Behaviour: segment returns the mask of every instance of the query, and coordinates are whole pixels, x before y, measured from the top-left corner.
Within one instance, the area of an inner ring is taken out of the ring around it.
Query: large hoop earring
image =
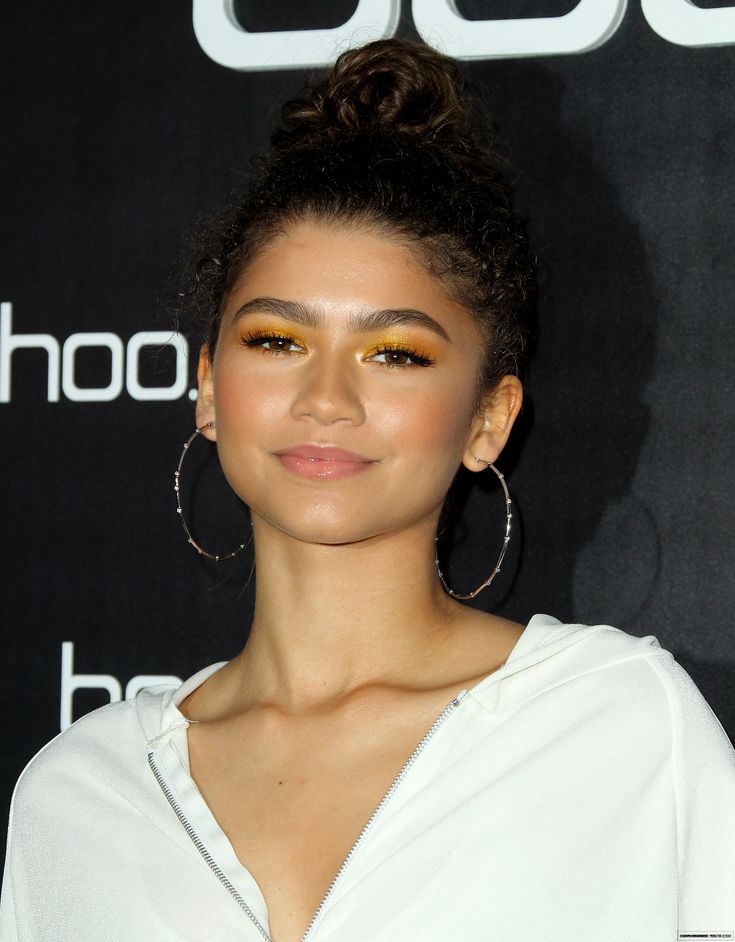
[[[188,541],[199,554],[215,561],[220,561],[232,558],[246,548],[252,538],[252,532],[246,543],[240,544],[237,549],[230,553],[222,555],[213,554],[204,549],[194,538],[186,522],[180,500],[180,479],[183,462],[193,441],[197,438],[205,428],[216,428],[214,421],[209,421],[196,429],[184,444],[174,477],[174,488],[176,496],[177,510]]]
[[[499,480],[504,493],[506,518],[505,533],[501,550],[494,568],[488,578],[470,593],[464,594],[457,593],[447,585],[440,567],[438,556],[438,534],[435,538],[435,564],[438,577],[445,591],[452,597],[459,600],[469,600],[475,597],[491,583],[500,570],[510,539],[511,525],[512,519],[510,494],[503,475],[493,464],[475,456],[476,461],[483,463],[495,473]]]

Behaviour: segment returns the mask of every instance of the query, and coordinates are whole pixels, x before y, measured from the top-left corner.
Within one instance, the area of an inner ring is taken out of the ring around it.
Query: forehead
[[[449,295],[442,283],[421,265],[418,255],[408,243],[363,226],[303,221],[290,227],[267,243],[249,263],[228,296],[225,313],[230,316],[250,299],[263,296],[297,300],[321,309],[334,318],[351,310],[412,308],[425,311],[436,319],[472,329],[475,324],[468,311]]]

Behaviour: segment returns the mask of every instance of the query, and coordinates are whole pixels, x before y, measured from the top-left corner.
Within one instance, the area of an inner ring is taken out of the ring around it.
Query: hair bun
[[[270,241],[300,222],[373,228],[380,235],[397,236],[429,276],[438,280],[450,297],[466,309],[479,327],[483,351],[477,374],[477,393],[494,388],[504,375],[519,373],[528,334],[526,318],[533,302],[535,265],[520,218],[515,212],[505,156],[499,148],[492,124],[468,93],[459,66],[435,50],[405,39],[381,40],[344,52],[319,82],[283,107],[283,124],[274,132],[271,149],[262,156],[245,192],[205,242],[196,271],[197,300],[202,306],[210,354],[214,353],[225,301],[252,261]]]
[[[275,147],[293,144],[295,138],[313,138],[335,134],[369,134],[382,131],[410,133],[427,141],[441,140],[444,144],[466,144],[473,139],[473,122],[472,107],[465,95],[461,73],[453,61],[427,46],[408,40],[377,40],[359,49],[351,49],[341,54],[326,77],[307,91],[303,97],[288,102],[282,110],[283,124],[273,137]]]

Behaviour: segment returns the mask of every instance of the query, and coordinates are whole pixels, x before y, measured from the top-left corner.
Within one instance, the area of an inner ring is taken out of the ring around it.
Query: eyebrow
[[[424,312],[418,310],[401,308],[368,310],[348,315],[347,320],[348,329],[354,331],[374,331],[407,324],[411,324],[422,327],[451,342],[451,338],[441,324]],[[303,326],[322,328],[327,327],[327,321],[322,312],[302,302],[266,297],[258,297],[247,302],[236,311],[233,317],[233,324],[238,322],[243,316],[253,312],[268,312]]]

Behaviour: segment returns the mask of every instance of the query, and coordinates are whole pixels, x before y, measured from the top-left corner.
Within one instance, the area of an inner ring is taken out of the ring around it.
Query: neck
[[[247,645],[237,660],[242,686],[247,700],[276,702],[285,710],[297,712],[333,702],[364,686],[399,683],[407,676],[418,676],[422,662],[428,664],[450,640],[453,619],[461,607],[443,592],[436,577],[433,554],[435,521],[425,521],[418,527],[386,538],[376,537],[357,543],[334,545],[303,543],[255,519],[256,563],[256,602],[254,619]]]

